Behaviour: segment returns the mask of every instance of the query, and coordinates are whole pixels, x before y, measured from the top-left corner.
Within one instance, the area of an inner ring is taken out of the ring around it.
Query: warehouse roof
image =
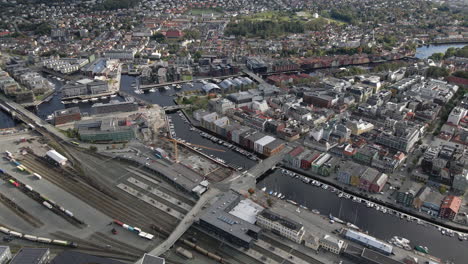
[[[49,150],[46,154],[48,157],[52,159],[58,163],[63,163],[67,161],[67,158],[66,158],[62,155],[56,151],[54,150]]]
[[[270,136],[265,136],[263,137],[258,140],[254,142],[255,144],[264,146],[274,141],[275,139],[274,137]]]
[[[42,259],[45,255],[49,254],[49,249],[47,248],[22,248],[11,261],[10,264],[35,264],[42,263]]]

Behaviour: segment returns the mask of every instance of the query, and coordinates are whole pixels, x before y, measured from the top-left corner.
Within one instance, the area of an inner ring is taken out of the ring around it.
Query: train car
[[[26,166],[22,165],[20,165],[24,170],[26,172],[31,172]]]
[[[33,188],[31,186],[27,185],[25,185],[25,188],[30,191],[33,191]]]
[[[12,236],[22,238],[23,236],[23,234],[18,232],[12,231],[10,230],[9,234]]]
[[[154,235],[144,232],[140,232],[138,235],[143,238],[150,240],[152,240],[154,237]]]
[[[78,146],[81,144],[75,141],[70,141],[70,143],[75,145]]]
[[[133,231],[137,233],[143,232],[142,231],[140,228],[136,227],[135,226]]]
[[[46,243],[50,244],[52,241],[52,240],[48,238],[39,237],[38,236],[37,241],[42,243]]]
[[[18,183],[15,181],[11,179],[10,178],[9,182],[16,187],[19,187],[19,183]]]
[[[68,246],[73,248],[77,248],[78,246],[79,245],[75,242],[68,242]]]
[[[35,126],[31,124],[28,123],[28,126],[32,129],[34,130],[35,128]]]
[[[9,234],[10,230],[9,229],[4,227],[0,227],[0,232],[7,234]]]
[[[19,166],[15,167],[22,172],[26,171],[25,170],[20,164]]]
[[[128,229],[129,225],[125,224],[124,224],[121,226],[125,229]]]
[[[121,226],[123,226],[123,222],[122,222],[118,220],[114,220],[113,222],[118,225]]]
[[[38,239],[38,237],[37,236],[27,235],[25,234],[23,238],[31,241],[37,241]]]
[[[52,242],[52,244],[64,246],[68,246],[70,244],[66,241],[60,240],[52,240],[51,244]]]
[[[21,164],[15,160],[13,159],[10,161],[16,166],[20,166]]]
[[[192,259],[193,258],[193,254],[187,250],[181,247],[178,247],[176,250],[177,253],[182,256],[188,259]]]
[[[53,208],[51,204],[46,201],[45,202],[44,200],[43,205],[49,209],[52,209]]]
[[[65,214],[71,217],[73,217],[74,216],[72,212],[68,210],[63,211],[65,212]]]
[[[37,179],[41,180],[39,179],[42,179],[42,176],[37,173],[33,173],[33,177],[34,175]]]

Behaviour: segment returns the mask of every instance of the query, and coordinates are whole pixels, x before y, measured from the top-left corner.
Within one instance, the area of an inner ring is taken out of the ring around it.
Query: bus
[[[70,143],[74,144],[74,145],[78,146],[81,144],[75,141],[71,141]]]

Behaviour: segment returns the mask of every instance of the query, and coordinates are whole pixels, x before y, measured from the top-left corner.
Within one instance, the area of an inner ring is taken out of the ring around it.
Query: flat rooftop
[[[255,224],[257,215],[265,209],[261,206],[253,202],[252,200],[248,199],[243,199],[228,213],[235,216],[239,218],[252,224]]]

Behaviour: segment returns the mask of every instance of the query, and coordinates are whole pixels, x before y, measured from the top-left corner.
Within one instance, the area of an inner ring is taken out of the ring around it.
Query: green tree
[[[434,67],[429,67],[429,69],[427,71],[427,77],[436,78],[445,77],[449,76],[449,70],[445,68],[439,67],[438,67],[432,66]]]
[[[92,152],[96,152],[97,151],[97,147],[95,146],[91,146],[93,145],[89,146],[89,150]]]
[[[158,41],[156,42],[161,43],[165,42],[165,38],[164,34],[160,33],[161,32],[157,32],[151,36],[150,39],[153,40]]]
[[[434,53],[428,58],[433,60],[436,61],[441,61],[444,57],[444,53]]]

